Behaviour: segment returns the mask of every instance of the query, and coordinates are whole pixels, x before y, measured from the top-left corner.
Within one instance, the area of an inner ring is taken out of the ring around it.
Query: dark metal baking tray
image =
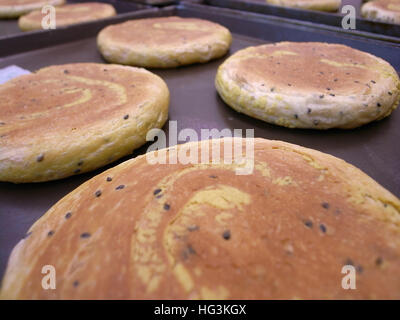
[[[140,10],[145,8],[149,6],[147,6],[137,3],[129,1],[123,0],[67,0],[67,3],[74,3],[91,2],[95,1],[96,2],[100,2],[112,4],[116,10],[118,14],[130,12]],[[19,29],[18,24],[18,19],[0,19],[0,38],[5,37],[12,36],[23,32]],[[41,31],[44,32],[46,31]]]
[[[389,118],[352,130],[332,130],[324,131],[289,129],[269,124],[238,113],[223,103],[216,92],[214,85],[214,79],[217,68],[226,57],[204,64],[199,64],[167,70],[152,69],[166,81],[171,93],[169,120],[177,120],[178,130],[191,127],[199,133],[201,128],[234,129],[254,128],[256,137],[281,140],[312,148],[337,156],[357,166],[396,195],[400,196],[400,152],[397,146],[400,139],[400,111],[395,111]],[[400,45],[392,43],[373,40],[344,33],[310,27],[280,18],[267,18],[262,15],[212,7],[189,4],[181,4],[177,6],[125,14],[123,20],[152,16],[161,16],[176,15],[184,17],[197,17],[217,22],[229,28],[233,34],[233,42],[230,54],[245,47],[284,40],[293,41],[322,41],[346,44],[358,49],[372,53],[390,62],[400,72]],[[149,143],[130,155],[111,165],[93,172],[57,181],[35,184],[22,184],[0,183],[0,277],[3,273],[11,250],[36,220],[61,198],[85,181],[106,169],[146,151]],[[19,43],[14,54],[0,58],[0,68],[14,64],[30,70],[34,70],[50,65],[77,62],[103,62],[96,46],[96,36],[99,24],[84,27],[76,26],[64,32],[41,34],[43,48],[29,51],[29,46],[24,39]],[[74,40],[70,33],[82,33],[83,29],[87,30],[85,39]],[[0,42],[0,48],[16,42],[12,38]],[[122,22],[122,17],[116,17],[106,23]],[[63,41],[54,46],[54,37]]]
[[[336,27],[341,27],[341,23],[342,19],[345,14],[341,14],[341,8],[346,5],[353,5],[357,13],[356,26],[356,30],[369,32],[396,37],[399,37],[398,41],[400,42],[400,25],[375,21],[361,17],[361,7],[364,1],[360,0],[342,0],[342,5],[338,12],[325,12],[282,7],[268,4],[267,5],[266,0],[204,0],[204,3],[215,6],[253,12],[283,17],[300,20],[309,21],[315,23],[328,25]]]

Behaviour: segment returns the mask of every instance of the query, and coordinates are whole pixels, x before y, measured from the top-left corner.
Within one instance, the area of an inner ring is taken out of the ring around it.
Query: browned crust
[[[315,42],[280,42],[242,49],[230,57],[219,67],[215,81],[217,90],[226,103],[238,111],[268,122],[289,127],[321,129],[338,128],[351,129],[375,120],[379,120],[390,115],[397,107],[400,99],[400,80],[394,68],[387,62],[380,58],[344,45]]]
[[[93,178],[65,197],[46,213],[30,230],[26,238],[13,250],[3,282],[1,298],[54,299],[155,299],[159,298],[178,299],[267,299],[324,298],[339,299],[400,298],[400,201],[359,170],[339,159],[317,151],[282,142],[256,139],[255,146],[255,169],[252,175],[236,175],[232,165],[149,165],[145,155],[128,161]],[[40,285],[42,277],[41,269],[44,264],[54,265],[57,272],[57,290],[42,290]],[[357,290],[342,290],[342,266],[352,263],[357,270]]]
[[[400,2],[397,0],[377,0],[379,1],[374,1],[374,6],[387,10],[396,12],[400,12]]]
[[[68,4],[56,8],[56,27],[97,20],[113,16],[117,13],[116,12],[113,6],[107,3],[85,2],[86,3]],[[26,31],[42,29],[42,20],[44,16],[40,9],[29,13],[19,18],[19,22],[18,23],[21,30]]]
[[[326,43],[292,42],[282,42],[277,45],[267,45],[255,47],[248,54],[244,53],[241,61],[236,71],[245,78],[247,82],[261,82],[265,79],[265,86],[274,87],[277,91],[286,93],[311,92],[323,93],[327,95],[332,94],[343,95],[358,94],[369,91],[371,86],[383,76],[377,66],[378,58],[347,46]]]
[[[363,17],[388,23],[400,24],[400,1],[396,0],[378,0],[374,1],[371,1],[362,5],[361,9],[361,13]]]
[[[208,61],[225,55],[229,49],[232,38],[229,30],[218,24],[205,20],[193,18],[184,18],[174,16],[170,17],[150,18],[127,21],[120,24],[112,25],[105,28],[98,34],[97,43],[99,49],[102,55],[107,61],[115,63],[139,66],[150,68],[168,68],[195,63],[204,63]]]
[[[0,19],[17,18],[22,15],[37,9],[41,8],[46,5],[51,5],[56,6],[64,4],[66,0],[0,0]]]
[[[160,127],[167,120],[169,93],[166,84],[157,76],[143,69],[114,65],[87,63],[78,63],[48,67],[31,74],[18,77],[0,86],[0,99],[3,103],[0,112],[0,181],[23,182],[36,182],[57,179],[91,170],[116,160],[124,155],[131,153],[133,149],[144,143],[147,131],[154,127]]]
[[[140,44],[154,47],[180,45],[186,42],[195,42],[214,35],[217,30],[222,27],[215,23],[206,20],[194,18],[183,18],[176,16],[171,17],[166,17],[132,20],[119,24],[107,27],[107,35],[115,41],[133,45]]]

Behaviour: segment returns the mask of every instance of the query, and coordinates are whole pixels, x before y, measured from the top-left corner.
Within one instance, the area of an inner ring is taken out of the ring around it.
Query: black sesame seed
[[[364,268],[360,265],[356,267],[356,270],[360,273],[362,273],[364,269],[362,269]]]
[[[69,74],[69,71],[68,70],[64,70],[64,74]]]
[[[331,96],[335,96],[335,94],[331,94],[333,93],[329,94]]]
[[[76,164],[79,166],[81,166],[83,164],[83,160],[81,160]]]
[[[112,178],[111,177],[107,177],[106,180],[108,182],[112,181]]]
[[[124,189],[125,185],[120,185],[116,187],[116,190],[119,190]]]
[[[334,82],[337,82],[339,80],[336,78],[335,77]]]
[[[187,248],[187,252],[190,254],[196,254],[196,252],[192,246],[190,245],[188,245]]]
[[[329,209],[330,205],[328,204],[330,203],[324,202],[320,205],[325,209]]]
[[[40,162],[44,160],[44,154],[39,154],[41,155],[37,156],[37,160],[36,158],[37,162]]]
[[[97,190],[95,193],[96,198],[97,197],[100,197],[102,193],[101,190]]]
[[[292,84],[288,83],[288,86],[292,86]]]
[[[274,92],[275,88],[271,88],[270,91],[273,92]]]
[[[166,203],[165,203],[163,208],[165,209],[163,210],[170,210],[170,205]]]
[[[389,91],[388,94],[391,95],[392,95],[392,92]]]
[[[190,244],[189,245],[188,244],[186,248],[182,253],[182,255],[184,260],[188,259],[190,255],[195,255],[196,253],[196,252]]]
[[[322,99],[324,98],[324,95],[320,95],[319,98]]]
[[[296,113],[294,116],[295,119],[298,119],[298,115]]]
[[[213,179],[216,179],[218,177],[215,175],[210,175],[209,177]]]
[[[313,124],[317,126],[319,124],[319,120],[315,119],[314,121],[313,119]]]
[[[307,219],[304,223],[306,227],[311,228],[313,227],[313,225],[312,221],[308,220]]]
[[[81,172],[81,169],[77,168],[79,169],[74,170],[74,174],[77,174]]]
[[[346,265],[350,265],[354,266],[354,262],[349,258],[347,259],[346,260],[344,264]]]
[[[82,238],[88,238],[92,235],[90,233],[86,232],[83,233],[79,236]]]
[[[377,107],[381,107],[381,104],[379,103],[377,103]]]
[[[225,230],[222,235],[222,236],[225,240],[229,240],[231,238],[231,234],[230,230]]]
[[[125,114],[124,118],[123,116],[124,120],[127,120],[129,117],[128,113],[126,116]]]
[[[382,265],[383,263],[383,259],[380,257],[379,257],[375,260],[375,264],[378,266]]]
[[[193,226],[189,226],[187,227],[188,231],[192,232],[195,231],[199,230],[199,226],[195,225],[191,225]]]
[[[49,231],[47,235],[50,237],[51,236],[55,233],[54,232],[52,229],[51,231]]]
[[[324,224],[320,224],[320,230],[324,233],[326,233],[326,229],[327,230],[325,225]]]
[[[325,89],[329,91],[332,89],[328,87],[328,88]]]
[[[77,280],[73,282],[73,286],[76,287],[79,285],[79,281]]]
[[[309,109],[308,107],[307,112],[309,115],[312,111],[312,109],[310,108]]]
[[[71,211],[70,213],[69,211],[67,214],[66,212],[65,219],[69,219],[72,215]]]
[[[4,122],[0,122],[0,126],[1,126],[6,124]]]
[[[377,83],[373,80],[370,81],[374,84]]]

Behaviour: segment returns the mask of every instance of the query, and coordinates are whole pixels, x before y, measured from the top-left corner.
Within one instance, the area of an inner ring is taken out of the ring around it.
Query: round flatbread
[[[361,8],[361,12],[363,17],[383,22],[396,24],[400,24],[400,0],[377,0],[373,1],[364,4]]]
[[[0,180],[18,183],[27,182],[38,182],[58,179],[95,169],[120,158],[143,144],[148,130],[161,127],[167,118],[169,99],[169,91],[164,81],[152,73],[143,69],[113,65],[86,63],[77,63],[44,68],[33,74],[24,75],[11,80],[0,86],[0,98],[1,102],[0,115]]]
[[[268,3],[279,6],[295,8],[310,10],[325,11],[331,12],[336,11],[340,8],[341,4],[341,0],[266,0]]]
[[[51,5],[56,6],[64,4],[66,0],[0,0],[0,18],[17,18],[22,15],[34,10],[40,9],[46,5]]]
[[[167,17],[143,19],[129,21],[119,24],[106,27],[99,34],[97,40],[98,48],[105,59],[110,62],[124,64],[146,67],[167,68],[196,63],[203,63],[213,59],[218,58],[226,54],[229,49],[231,42],[231,35],[228,29],[218,24],[204,20],[192,18],[183,18],[175,17]]]
[[[68,4],[56,8],[56,27],[63,26],[85,22],[102,19],[116,15],[116,11],[112,5],[104,3],[88,2],[89,3]],[[42,20],[44,15],[40,10],[36,10],[26,15],[20,17],[18,23],[21,30],[24,31],[38,30],[42,29]]]
[[[223,100],[235,110],[267,122],[292,128],[326,129],[331,128],[354,128],[372,121],[381,119],[389,115],[399,105],[400,93],[400,80],[395,70],[386,61],[367,53],[343,45],[322,43],[281,42],[279,43],[247,48],[239,51],[226,60],[219,68],[216,78],[216,87]]]
[[[400,200],[352,165],[330,155],[283,142],[260,139],[238,139],[233,144],[231,139],[195,142],[137,157],[102,173],[79,187],[56,204],[30,228],[25,238],[19,242],[12,252],[2,284],[1,298],[18,299],[327,299],[359,298],[400,299]],[[164,156],[168,159],[174,151],[179,155],[197,151],[199,163],[202,150],[221,147],[220,157],[235,144],[244,150],[254,141],[254,158],[250,157],[241,165],[239,160],[225,165],[222,158],[215,158],[213,163],[191,164],[150,164],[149,158]],[[44,290],[41,285],[43,276],[41,271],[44,265],[53,265],[57,278],[55,290]],[[356,277],[356,290],[346,290],[342,288],[343,278],[350,270]],[[252,158],[254,169],[251,175],[237,175],[236,169],[249,165]]]

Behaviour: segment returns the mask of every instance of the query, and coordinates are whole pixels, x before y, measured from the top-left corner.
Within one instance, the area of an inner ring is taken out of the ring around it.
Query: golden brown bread
[[[62,178],[96,169],[120,158],[143,144],[148,130],[162,127],[168,116],[169,92],[165,82],[154,74],[143,69],[123,66],[89,63],[78,63],[43,68],[35,73],[18,77],[0,85],[0,100],[2,104],[0,110],[0,180],[18,183],[47,181]]]
[[[173,16],[171,17],[165,17],[141,19],[133,20],[118,24],[109,26],[105,28],[98,34],[97,43],[99,49],[102,55],[108,62],[154,68],[167,68],[196,63],[204,63],[208,61],[225,55],[229,49],[232,38],[229,30],[218,24],[205,20],[193,18],[184,18]]]
[[[84,2],[86,3],[67,4],[56,8],[56,27],[91,21],[110,17],[116,15],[116,11],[112,5],[106,3],[90,2]],[[21,30],[24,31],[38,30],[42,29],[42,20],[44,16],[41,10],[35,10],[19,18],[18,24]]]
[[[386,61],[373,55],[344,45],[315,42],[280,42],[242,49],[231,56],[219,67],[215,81],[217,90],[224,101],[235,110],[267,122],[292,128],[328,129],[333,128],[351,129],[375,120],[380,120],[389,115],[398,106],[400,99],[400,80],[395,69]]]
[[[362,5],[361,9],[361,13],[363,17],[383,22],[396,24],[400,24],[400,0],[377,0],[375,1],[371,1]]]
[[[236,164],[201,164],[149,165],[147,156],[141,156],[123,163],[93,178],[62,199],[31,227],[26,237],[13,250],[2,285],[1,298],[22,299],[153,299],[158,298],[179,299],[261,299],[328,298],[337,299],[400,298],[400,200],[355,167],[330,155],[284,142],[255,139],[254,154],[254,171],[252,175],[235,175]],[[357,290],[342,290],[342,267],[352,263],[357,270]],[[57,290],[43,290],[41,286],[43,264],[55,266],[57,278]],[[193,143],[195,149],[208,146],[209,140],[201,144]],[[228,140],[214,140],[214,144],[225,143],[222,147],[229,146]],[[158,151],[158,155],[174,152],[174,148]],[[239,140],[243,145],[251,140]]]
[[[331,12],[332,11],[336,11],[340,8],[342,1],[340,0],[266,0],[266,2],[275,5],[279,6],[296,8],[308,10],[325,11]]]
[[[0,0],[0,18],[16,18],[31,11],[39,9],[46,5],[51,5],[56,6],[64,4],[66,0]]]

